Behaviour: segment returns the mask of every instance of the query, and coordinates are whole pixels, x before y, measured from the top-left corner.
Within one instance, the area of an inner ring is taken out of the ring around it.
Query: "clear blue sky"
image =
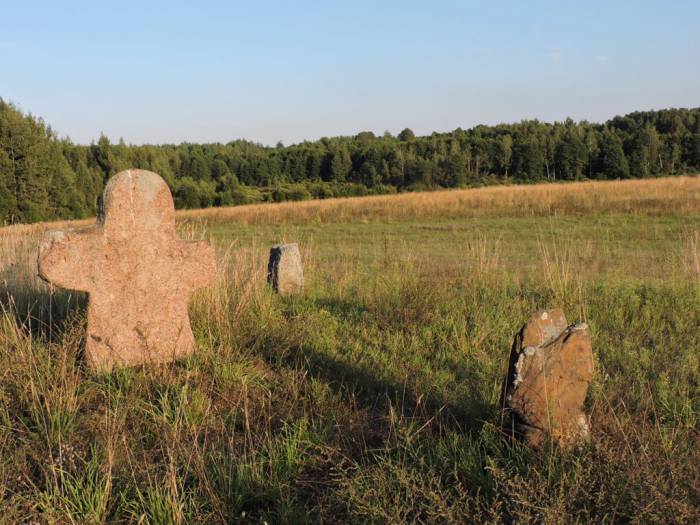
[[[0,97],[44,119],[61,135],[86,144],[103,132],[113,140],[122,137],[129,143],[229,141],[240,137],[272,145],[279,139],[286,144],[326,136],[354,134],[362,130],[397,132],[408,126],[418,134],[531,118],[552,121],[568,117],[600,121],[634,110],[700,106],[700,4],[699,0],[659,1],[382,1],[190,2],[43,2],[0,0]]]

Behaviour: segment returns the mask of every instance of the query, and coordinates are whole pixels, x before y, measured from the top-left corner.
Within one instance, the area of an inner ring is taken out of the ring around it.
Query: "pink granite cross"
[[[103,194],[103,210],[95,226],[83,229],[48,232],[39,249],[38,264],[40,277],[61,287],[89,292],[86,352],[87,363],[93,370],[108,371],[114,367],[169,361],[194,351],[194,341],[187,310],[189,298],[194,290],[208,284],[215,276],[216,266],[213,248],[206,241],[186,242],[176,237],[173,198],[166,183],[158,174],[144,170],[126,170],[109,179]]]

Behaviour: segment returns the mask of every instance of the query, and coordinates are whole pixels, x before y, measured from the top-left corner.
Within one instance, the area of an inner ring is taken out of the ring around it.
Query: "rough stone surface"
[[[216,270],[213,248],[205,241],[185,242],[176,237],[173,199],[168,187],[162,178],[155,173],[143,170],[126,170],[109,179],[103,194],[102,209],[95,226],[83,229],[47,232],[39,250],[38,265],[40,277],[60,287],[89,292],[86,350],[87,363],[93,370],[108,371],[114,367],[169,361],[194,351],[194,342],[187,310],[188,301],[193,291],[208,284],[214,278]]]
[[[302,290],[304,283],[303,269],[300,252],[297,243],[276,245],[271,248],[268,266],[268,282],[272,285],[273,289],[282,295],[292,294]]]
[[[550,436],[553,442],[566,448],[589,436],[589,422],[584,410],[584,404],[594,370],[591,342],[588,326],[584,323],[568,324],[561,309],[548,310],[534,313],[515,337],[510,358],[510,365],[504,389],[503,402],[505,410],[511,414],[515,430],[529,447],[538,448],[545,444]]]

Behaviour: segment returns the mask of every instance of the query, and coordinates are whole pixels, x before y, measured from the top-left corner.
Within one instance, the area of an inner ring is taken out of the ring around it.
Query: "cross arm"
[[[60,287],[89,292],[93,278],[94,260],[100,250],[101,230],[93,227],[80,230],[63,230],[47,232],[39,248],[38,261],[38,273],[41,278]]]

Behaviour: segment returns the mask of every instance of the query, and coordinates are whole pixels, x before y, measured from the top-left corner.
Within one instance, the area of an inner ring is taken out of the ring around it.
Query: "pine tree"
[[[341,146],[339,146],[331,153],[330,166],[330,180],[336,182],[342,182],[346,180],[352,168],[352,162],[348,150]]]
[[[12,175],[12,162],[8,155],[4,150],[0,148],[0,226],[12,222],[13,216],[17,215],[17,205],[15,197],[12,191],[13,178]]]
[[[606,128],[603,133],[603,139],[600,146],[600,163],[602,171],[608,179],[624,179],[629,178],[630,174],[628,161],[624,153],[621,140],[616,133]]]
[[[569,126],[562,135],[555,148],[554,159],[554,164],[556,172],[561,180],[580,180],[583,176],[587,156],[585,144],[574,127]]]

